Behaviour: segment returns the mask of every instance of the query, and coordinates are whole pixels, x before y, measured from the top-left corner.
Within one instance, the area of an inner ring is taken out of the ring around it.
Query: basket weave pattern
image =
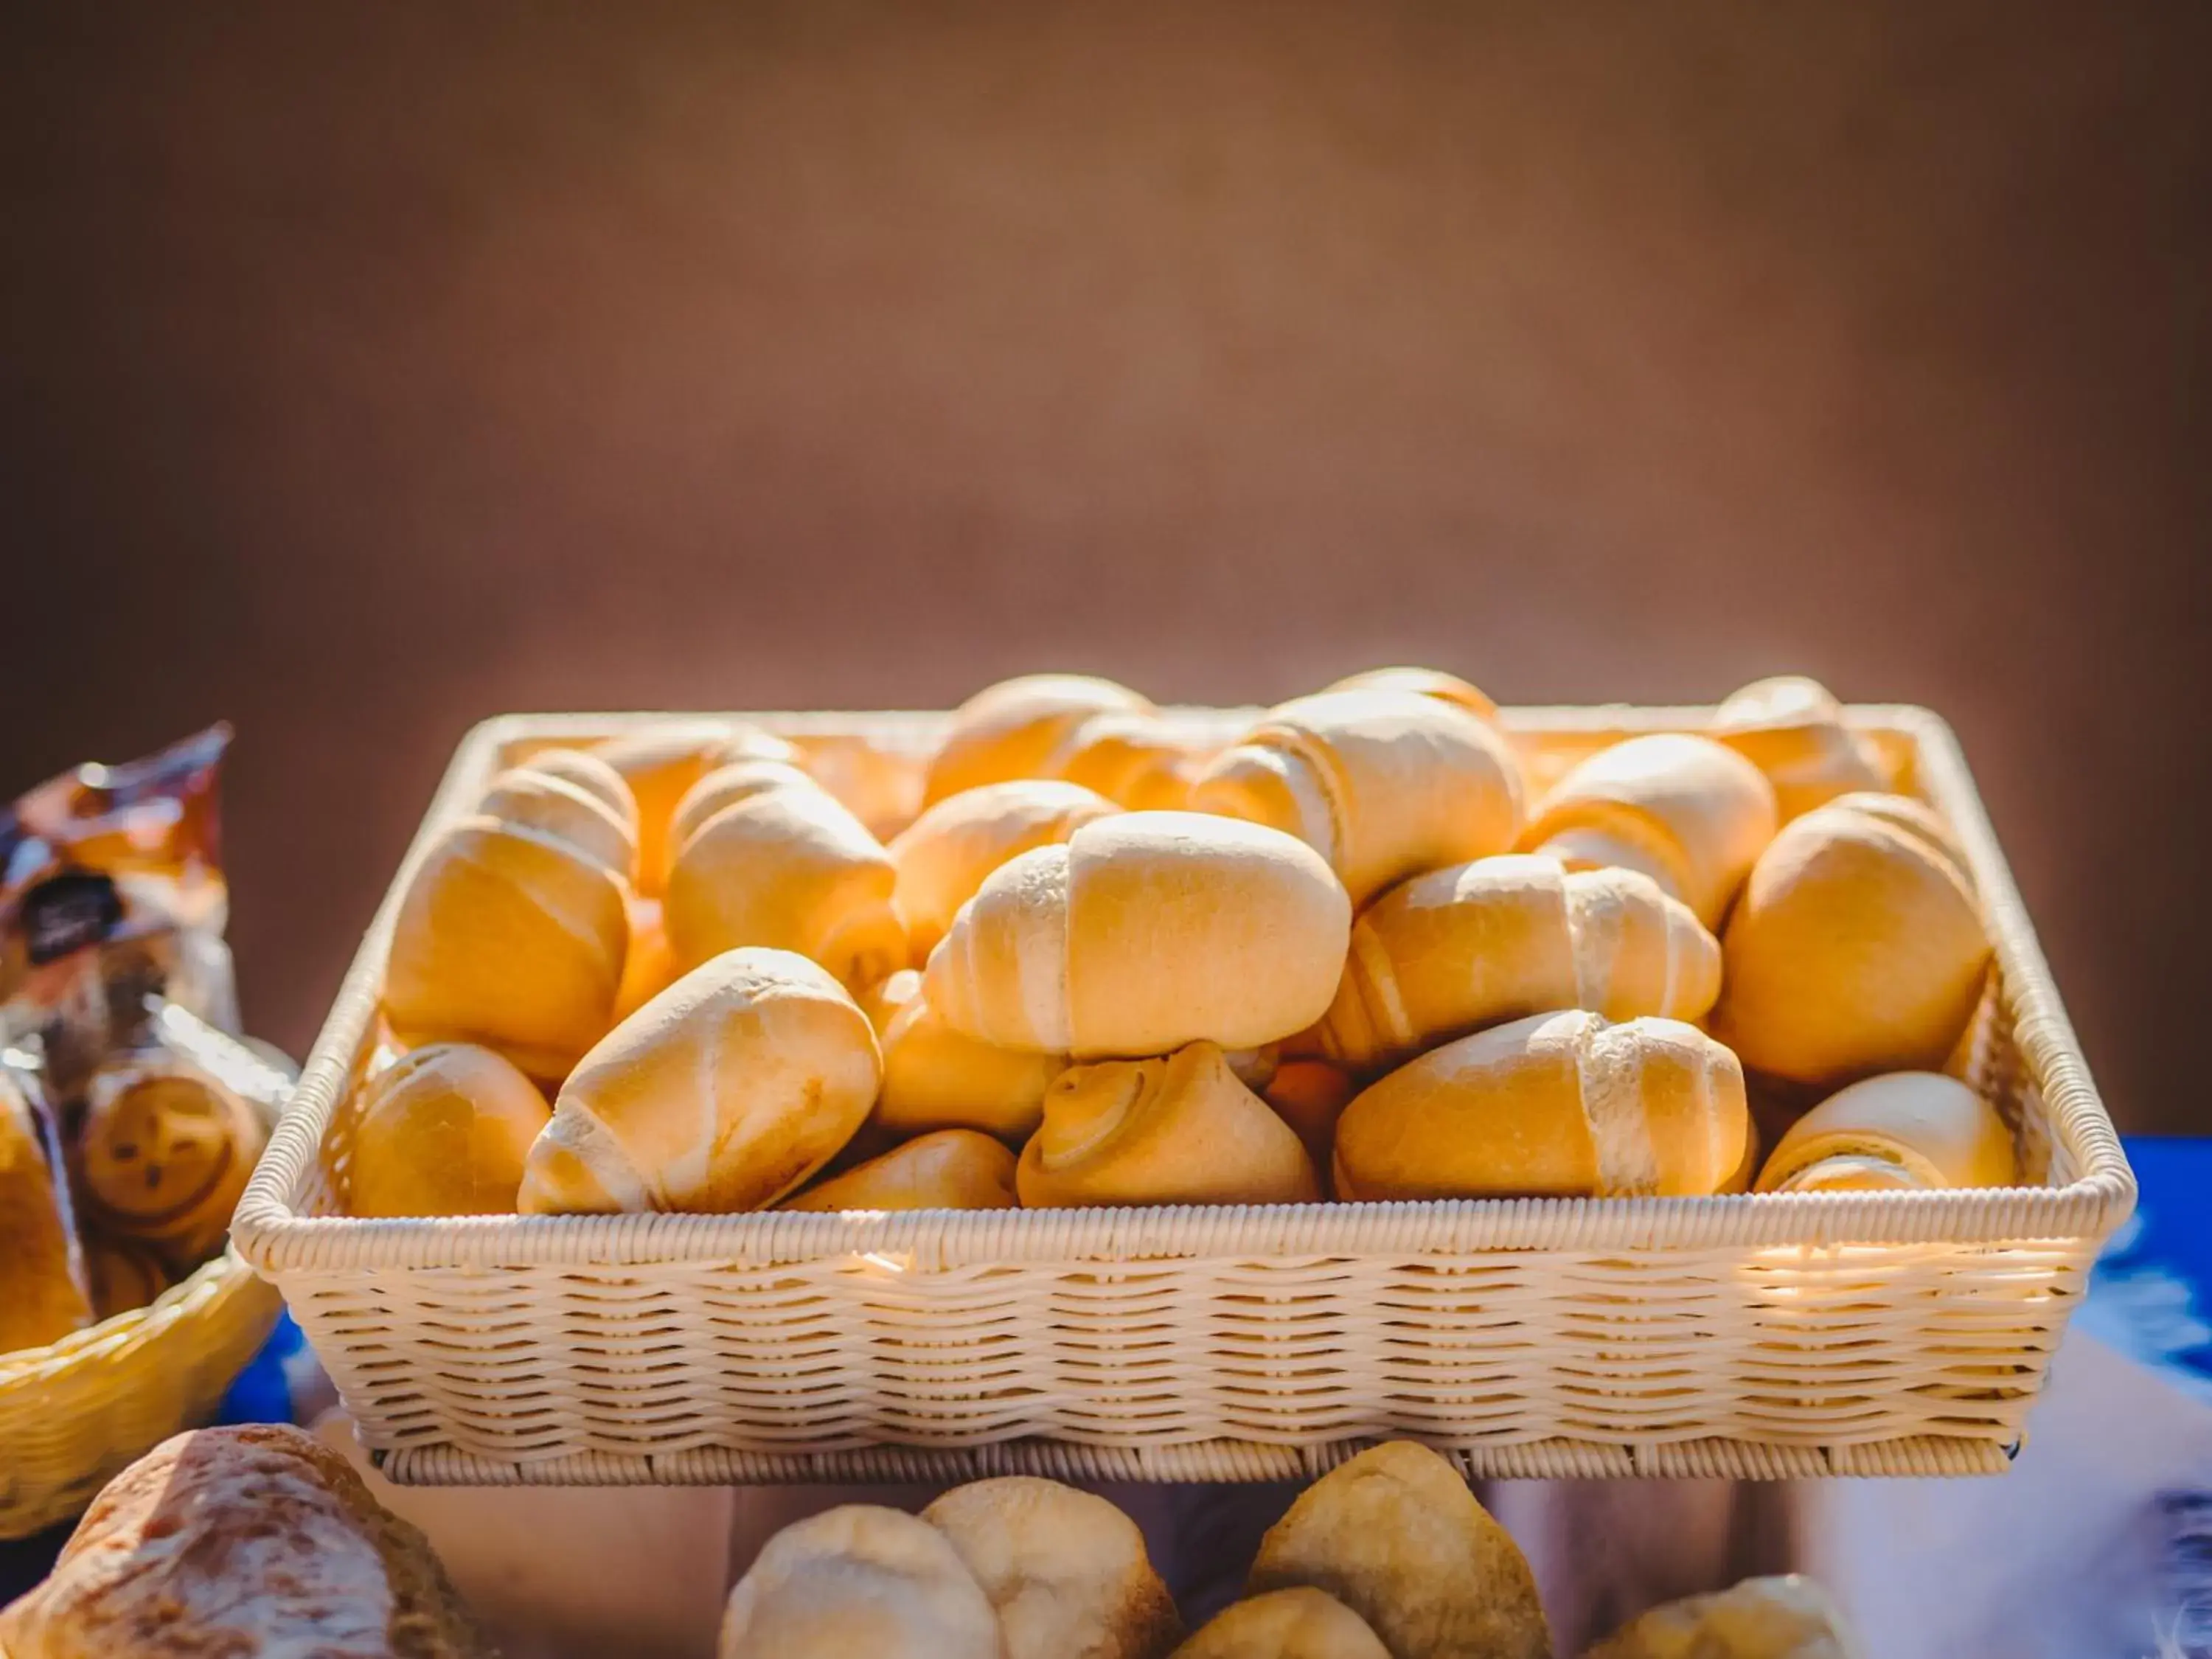
[[[1408,1434],[1449,1450],[1469,1474],[1505,1475],[1936,1474],[2002,1469],[2099,1244],[2130,1207],[2134,1187],[1956,746],[1941,721],[1918,709],[1852,710],[1959,833],[1988,908],[1999,969],[1967,1045],[1965,1071],[2014,1123],[2032,1187],[1974,1192],[969,1212],[355,1220],[343,1217],[351,1090],[368,1056],[391,916],[422,846],[475,799],[501,761],[547,741],[601,736],[651,716],[506,717],[466,740],[337,1001],[234,1226],[242,1253],[281,1288],[387,1473],[400,1481],[586,1483],[961,1478],[1015,1470],[1100,1479],[1269,1479],[1316,1473],[1377,1437]],[[1709,710],[1508,710],[1522,744],[1553,761],[1618,733],[1696,727]],[[900,749],[928,742],[936,715],[748,716],[775,730],[856,732]]]

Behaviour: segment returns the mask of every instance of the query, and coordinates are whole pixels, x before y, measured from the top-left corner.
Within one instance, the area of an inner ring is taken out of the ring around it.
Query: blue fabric
[[[290,1383],[294,1360],[305,1348],[302,1334],[285,1310],[262,1349],[234,1381],[218,1406],[215,1422],[219,1425],[289,1423],[296,1419]]]
[[[2090,1294],[2075,1322],[2197,1396],[2212,1401],[2212,1139],[2145,1137],[2125,1143],[2141,1190],[2136,1214],[2111,1240],[2092,1274]]]

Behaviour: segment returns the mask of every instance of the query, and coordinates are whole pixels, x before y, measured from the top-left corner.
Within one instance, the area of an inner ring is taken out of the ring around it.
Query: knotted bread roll
[[[1510,1537],[1484,1510],[1457,1471],[1434,1451],[1398,1440],[1361,1452],[1308,1487],[1263,1538],[1247,1585],[1252,1595],[1302,1584],[1322,1589],[1359,1615],[1396,1659],[1553,1659],[1549,1633],[1529,1567]]]
[[[519,1203],[523,1213],[665,1211],[723,1213],[763,1208],[797,1188],[843,1146],[866,1116],[881,1077],[873,1030],[851,996],[817,964],[787,951],[749,948],[724,953],[682,977],[593,1048],[568,1078],[526,1163]]]
[[[1300,1585],[1267,1592],[1231,1605],[1175,1650],[1171,1659],[1393,1659],[1391,1655],[1365,1621],[1328,1593],[1309,1586]]]
[[[1314,1033],[1322,1054],[1356,1072],[1383,1070],[1443,1040],[1540,1011],[1582,1006],[1616,1021],[1650,1014],[1693,1021],[1709,1011],[1720,990],[1721,947],[1688,908],[1638,872],[1612,867],[1569,872],[1555,858],[1507,854],[1433,872],[1391,888],[1355,919],[1346,969],[1334,1002]]]
[[[1709,1195],[1741,1165],[1748,1124],[1743,1077],[1734,1054],[1692,1026],[1650,1017],[1613,1024],[1584,1010],[1534,1016],[1455,1041],[1410,1061],[1360,1093],[1339,1118],[1334,1144],[1335,1192],[1345,1200],[1507,1196]]]
[[[93,1322],[94,1311],[70,1212],[66,1183],[40,1110],[7,1073],[0,1070],[0,1354],[50,1343]]]
[[[1079,784],[1127,810],[1185,810],[1190,786],[1212,751],[1209,745],[1182,731],[1155,713],[1120,708],[1095,714],[1068,731],[1040,768],[1045,776]]]
[[[600,742],[591,752],[620,775],[633,795],[638,813],[639,890],[650,897],[662,891],[674,850],[669,837],[670,821],[681,798],[702,777],[720,767],[748,760],[797,761],[797,752],[784,740],[740,722],[673,719]]]
[[[892,902],[896,870],[885,849],[843,805],[796,772],[752,788],[767,768],[741,766],[748,793],[702,816],[696,799],[687,799],[674,817],[690,826],[678,848],[663,899],[663,917],[674,956],[686,969],[732,949],[756,947],[795,951],[820,963],[842,982],[856,990],[878,981],[907,963],[907,940]],[[722,787],[729,775],[717,773],[696,786],[702,795]]]
[[[394,926],[385,981],[384,1010],[393,1031],[410,1046],[440,1040],[471,1041],[499,1050],[534,1078],[557,1079],[609,1029],[628,944],[628,920],[622,884],[604,865],[563,840],[477,816],[446,830],[427,850],[402,901]]]
[[[991,873],[929,958],[923,994],[952,1029],[997,1046],[1094,1057],[1157,1055],[1204,1038],[1231,1048],[1259,1048],[1307,1027],[1328,1006],[1341,969],[1351,925],[1346,895],[1316,853],[1291,837],[1266,827],[1194,813],[1121,813],[1081,825],[1066,844],[1032,848]]]
[[[1017,1143],[1026,1140],[1042,1120],[1045,1091],[1069,1063],[1065,1054],[1004,1048],[977,1041],[950,1028],[927,1004],[920,972],[903,969],[861,997],[861,1005],[877,1030],[883,1060],[883,1079],[872,1122],[902,1135],[945,1128],[971,1128]]]
[[[1858,1651],[1831,1598],[1814,1581],[1796,1575],[1748,1578],[1728,1589],[1686,1598],[1650,1609],[1585,1653],[1584,1659],[1853,1659]]]
[[[1002,1142],[971,1129],[951,1129],[921,1135],[802,1191],[780,1206],[785,1210],[811,1212],[858,1210],[892,1211],[936,1208],[967,1210],[1002,1209],[1015,1206],[1015,1156]]]
[[[1806,1114],[1783,1135],[1758,1177],[1760,1191],[1861,1191],[2009,1186],[2019,1181],[2013,1137],[1996,1108],[1962,1083],[1944,1074],[1912,1071],[1875,1076],[1844,1088]]]
[[[495,778],[477,811],[510,825],[538,831],[568,842],[595,859],[628,886],[635,882],[638,861],[635,806],[627,816],[584,784],[562,775],[557,768],[550,771],[528,765],[509,769]]]
[[[1761,856],[1723,934],[1723,987],[1711,1025],[1753,1070],[1808,1085],[1832,1085],[1878,1072],[1940,1068],[1966,1028],[1982,994],[1990,953],[1978,902],[1962,859],[1935,813],[1914,800],[1894,795],[1856,794],[1839,798],[1789,824]]]
[[[1778,817],[1772,787],[1755,766],[1731,750],[1699,735],[1672,733],[1640,736],[1608,746],[1573,768],[1547,796],[1519,840],[1521,850],[1551,854],[1575,870],[1613,866],[1640,871],[1689,906],[1706,928],[1717,928],[1754,862],[1776,834]]]
[[[1441,671],[1418,666],[1397,665],[1364,671],[1335,682],[1324,689],[1326,692],[1373,690],[1404,691],[1433,697],[1459,708],[1488,723],[1496,724],[1498,709],[1492,698],[1469,682]]]
[[[378,1218],[514,1213],[529,1150],[549,1121],[551,1110],[535,1084],[501,1055],[477,1045],[442,1042],[412,1050],[362,1084],[355,1109],[347,1211],[356,1216]]]
[[[1018,677],[990,685],[960,706],[930,763],[924,790],[923,806],[988,783],[1048,775],[1046,763],[1070,732],[1091,716],[1108,710],[1154,714],[1153,704],[1139,694],[1114,682],[1087,676],[1052,673]]]
[[[926,1521],[892,1509],[850,1504],[788,1525],[771,1537],[729,1595],[717,1647],[718,1659],[1007,1659],[993,1606],[946,1536]]]
[[[1024,1149],[1018,1172],[1018,1189],[1024,1207],[1185,1203],[1296,1203],[1318,1200],[1318,1179],[1296,1132],[1237,1077],[1218,1045],[1200,1041],[1160,1059],[1106,1061],[1072,1067],[1055,1080],[1045,1097],[1042,1124]]]
[[[1774,786],[1780,820],[1784,824],[1840,795],[1857,792],[1881,792],[1891,787],[1887,771],[1872,742],[1844,724],[1841,706],[1824,685],[1806,677],[1784,676],[1757,681],[1735,692],[1720,705],[1709,734],[1754,763]]]
[[[1081,825],[1119,811],[1112,801],[1076,783],[1031,779],[985,785],[940,800],[927,809],[888,847],[896,871],[894,898],[917,965],[926,962],[930,951],[949,928],[956,914],[993,871],[1022,852],[1067,840]]]
[[[986,1595],[998,1617],[1006,1659],[1164,1659],[1182,1634],[1172,1597],[1149,1560],[1141,1531],[1118,1508],[1105,1499],[1049,1480],[1012,1475],[971,1482],[942,1495],[921,1512],[921,1519],[944,1533]]]
[[[1358,904],[1408,876],[1510,849],[1521,826],[1523,802],[1518,766],[1505,739],[1486,721],[1440,699],[1402,690],[1331,691],[1295,700],[1269,711],[1243,738],[1215,757],[1190,788],[1192,807],[1261,823],[1295,836],[1321,853]]]
[[[148,1056],[104,1066],[91,1081],[76,1152],[86,1218],[112,1235],[155,1246],[178,1273],[188,1271],[222,1247],[234,1209],[266,1140],[266,1127],[252,1105],[216,1078],[181,1060]]]

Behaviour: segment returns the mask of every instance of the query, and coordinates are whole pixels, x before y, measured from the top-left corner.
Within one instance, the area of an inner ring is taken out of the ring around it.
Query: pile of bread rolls
[[[2014,1182],[2012,1136],[1992,1107],[1948,1074],[1983,993],[1990,957],[1975,887],[1948,831],[1812,681],[1765,681],[1729,698],[1710,729],[1606,743],[1562,769],[1516,747],[1477,689],[1437,671],[1391,668],[1282,704],[1213,742],[1114,683],[1048,674],[994,684],[961,708],[926,761],[837,739],[787,740],[730,723],[678,723],[594,745],[528,753],[425,851],[397,913],[384,987],[389,1058],[359,1090],[342,1186],[357,1215],[952,1208],[1899,1189]],[[1751,1098],[1777,1142],[1760,1146]]]

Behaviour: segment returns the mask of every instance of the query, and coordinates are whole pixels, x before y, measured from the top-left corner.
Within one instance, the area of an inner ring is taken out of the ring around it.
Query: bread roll
[[[1778,1142],[1758,1178],[1760,1191],[1856,1191],[2009,1186],[2019,1181],[2013,1137],[1996,1109],[1962,1083],[1940,1073],[1910,1072],[1876,1076],[1844,1088],[1797,1121]]]
[[[1338,1121],[1334,1146],[1336,1193],[1346,1200],[1507,1196],[1708,1195],[1717,1191],[1741,1164],[1748,1124],[1743,1076],[1734,1054],[1692,1025],[1650,1017],[1613,1024],[1584,1010],[1536,1015],[1444,1044],[1397,1069],[1354,1098]]]
[[[0,1354],[50,1343],[94,1322],[94,1311],[74,1231],[66,1186],[43,1114],[7,1073],[0,1070]]]
[[[1296,1133],[1233,1074],[1219,1047],[1200,1041],[1161,1059],[1107,1061],[1073,1067],[1057,1079],[1045,1097],[1043,1123],[1022,1152],[1017,1188],[1024,1207],[1185,1203],[1297,1203],[1318,1200],[1318,1178]]]
[[[1202,1038],[1234,1048],[1261,1047],[1310,1025],[1329,1005],[1350,934],[1350,903],[1319,855],[1289,836],[1264,827],[1193,813],[1121,813],[1080,826],[1066,844],[1033,848],[992,872],[930,957],[924,985],[928,1002],[953,1030],[999,1046],[1092,1057],[1158,1055]]]
[[[1330,1062],[1303,1058],[1283,1062],[1259,1092],[1267,1103],[1298,1136],[1322,1185],[1324,1196],[1330,1196],[1335,1126],[1344,1109],[1359,1091],[1357,1082],[1348,1073]]]
[[[661,892],[673,854],[667,833],[673,811],[685,793],[706,774],[725,765],[755,759],[796,763],[797,753],[787,742],[745,725],[722,721],[671,720],[602,742],[592,751],[621,775],[635,798],[638,813],[640,891],[651,897]]]
[[[1015,1155],[1000,1141],[971,1129],[946,1129],[920,1136],[787,1199],[780,1207],[789,1211],[833,1212],[848,1210],[1001,1209],[1015,1206]]]
[[[592,1050],[562,1085],[549,1123],[529,1152],[519,1198],[524,1213],[671,1211],[721,1213],[763,1208],[799,1187],[844,1145],[866,1116],[881,1076],[873,1031],[849,994],[819,966],[789,952],[748,948],[720,955],[677,981]]]
[[[438,836],[418,866],[396,918],[383,989],[385,1013],[396,1035],[410,1045],[440,1040],[471,1041],[498,1050],[533,1077],[557,1079],[609,1029],[629,939],[623,885],[601,863],[559,839],[480,817],[464,820]]]
[[[1711,1025],[1751,1068],[1803,1085],[1832,1085],[1879,1072],[1939,1068],[1963,1033],[1981,995],[1990,952],[1972,881],[1940,820],[1919,803],[1895,795],[1843,796],[1791,823],[1761,856],[1723,935],[1723,988]]]
[[[800,766],[878,837],[887,841],[911,823],[921,809],[926,763],[917,756],[895,750],[861,736],[847,734],[799,734],[790,740]]]
[[[1687,908],[1638,872],[1611,867],[1569,872],[1553,857],[1510,854],[1455,866],[1411,879],[1387,891],[1355,920],[1344,976],[1316,1036],[1322,1054],[1357,1072],[1385,1069],[1437,1042],[1492,1024],[1546,1010],[1583,1006],[1615,1021],[1652,1014],[1692,1021],[1709,1011],[1720,989],[1721,947]]]
[[[793,951],[816,960],[846,986],[859,990],[907,964],[908,944],[892,901],[896,872],[888,854],[851,813],[814,784],[763,788],[712,813],[684,839],[670,874],[663,902],[664,922],[677,961],[687,969],[733,948],[758,947]]]
[[[895,901],[918,966],[950,927],[956,914],[991,872],[1013,857],[1033,848],[1065,842],[1083,824],[1117,811],[1113,802],[1079,784],[1055,781],[1018,780],[981,787],[942,799],[924,811],[887,849],[896,868]]]
[[[1365,1620],[1324,1591],[1302,1584],[1266,1593],[1234,1604],[1220,1613],[1174,1652],[1171,1659],[1393,1659]]]
[[[1399,1440],[1364,1451],[1312,1484],[1263,1538],[1247,1585],[1249,1595],[1305,1584],[1327,1592],[1364,1620],[1395,1659],[1551,1659],[1550,1637],[1530,1570],[1511,1537],[1486,1512],[1452,1465],[1422,1446]]]
[[[640,817],[636,799],[621,774],[600,757],[574,748],[557,747],[534,751],[521,764],[526,770],[560,779],[596,798],[630,830],[634,841]]]
[[[794,764],[780,761],[747,760],[720,767],[707,773],[684,794],[672,815],[667,834],[672,861],[698,828],[725,808],[773,789],[819,790],[820,786],[811,775]]]
[[[853,1504],[836,1508],[787,1526],[770,1539],[730,1595],[717,1648],[718,1659],[1006,1659],[993,1607],[946,1536],[925,1521],[895,1510]]]
[[[1510,849],[1521,826],[1523,805],[1518,767],[1505,740],[1487,722],[1446,702],[1408,690],[1324,692],[1281,705],[1209,764],[1189,792],[1192,807],[1264,824],[1296,836],[1323,855],[1358,904],[1408,876]]]
[[[172,1269],[160,1251],[151,1245],[95,1230],[88,1232],[83,1241],[84,1262],[96,1320],[105,1321],[120,1314],[151,1304],[174,1282]],[[4,1352],[4,1338],[0,1338],[0,1352]]]
[[[1497,722],[1498,708],[1493,700],[1469,682],[1441,671],[1415,666],[1390,666],[1357,672],[1325,688],[1326,691],[1383,690],[1410,692],[1438,699],[1493,725]]]
[[[107,1483],[64,1547],[50,1578],[0,1613],[0,1647],[13,1659],[179,1659],[252,1655],[268,1659],[490,1659],[491,1651],[419,1530],[383,1509],[340,1454],[292,1426],[248,1425],[188,1431],[164,1442]]]
[[[216,1079],[183,1062],[149,1056],[103,1067],[91,1083],[76,1152],[86,1219],[111,1234],[156,1247],[176,1272],[187,1271],[222,1248],[234,1209],[266,1140],[266,1127],[252,1105]]]
[[[1689,1597],[1649,1610],[1587,1652],[1583,1659],[1853,1659],[1858,1651],[1832,1601],[1815,1582],[1798,1575],[1749,1578],[1726,1590]]]
[[[412,1050],[362,1084],[355,1109],[347,1211],[359,1217],[418,1217],[514,1213],[528,1151],[550,1119],[550,1109],[535,1084],[501,1056],[480,1046],[442,1042]]]
[[[1757,681],[1735,692],[1720,705],[1710,735],[1757,765],[1775,789],[1780,820],[1785,823],[1844,793],[1887,790],[1891,781],[1872,742],[1844,724],[1841,706],[1820,683],[1803,677],[1786,676]]]
[[[933,1012],[922,994],[922,975],[906,969],[873,988],[860,1000],[878,1033],[883,1060],[883,1079],[872,1122],[896,1133],[909,1134],[945,1128],[972,1128],[1016,1143],[1026,1140],[1042,1120],[1045,1091],[1067,1065],[1066,1055],[998,1048],[954,1031]]]
[[[1148,1559],[1141,1531],[1110,1501],[1049,1480],[1012,1475],[973,1482],[948,1492],[923,1510],[921,1517],[945,1534],[987,1596],[998,1616],[1006,1659],[1164,1659],[1182,1633],[1171,1595]]]
[[[612,1024],[618,1024],[678,978],[681,970],[667,938],[660,901],[631,895],[628,902],[629,933],[622,973],[612,1015]]]
[[[638,859],[634,809],[628,819],[584,786],[553,773],[526,766],[508,770],[495,777],[477,810],[507,824],[544,833],[570,844],[599,861],[627,886],[635,881]]]
[[[1706,928],[1717,928],[1753,863],[1776,833],[1778,818],[1772,787],[1750,761],[1707,738],[1689,734],[1653,734],[1615,743],[1574,767],[1545,799],[1519,840],[1521,850],[1552,854],[1574,870],[1616,866],[1642,872],[1692,908]]]
[[[1094,714],[1070,730],[1048,757],[1041,769],[1046,776],[1079,784],[1127,810],[1184,810],[1191,784],[1210,754],[1210,748],[1154,713],[1129,709],[1112,709]]]
[[[1045,763],[1070,731],[1097,713],[1115,710],[1153,714],[1153,705],[1140,695],[1113,682],[1085,676],[1052,673],[1023,676],[995,684],[971,697],[954,713],[947,732],[927,769],[922,806],[985,784],[1045,775]]]

